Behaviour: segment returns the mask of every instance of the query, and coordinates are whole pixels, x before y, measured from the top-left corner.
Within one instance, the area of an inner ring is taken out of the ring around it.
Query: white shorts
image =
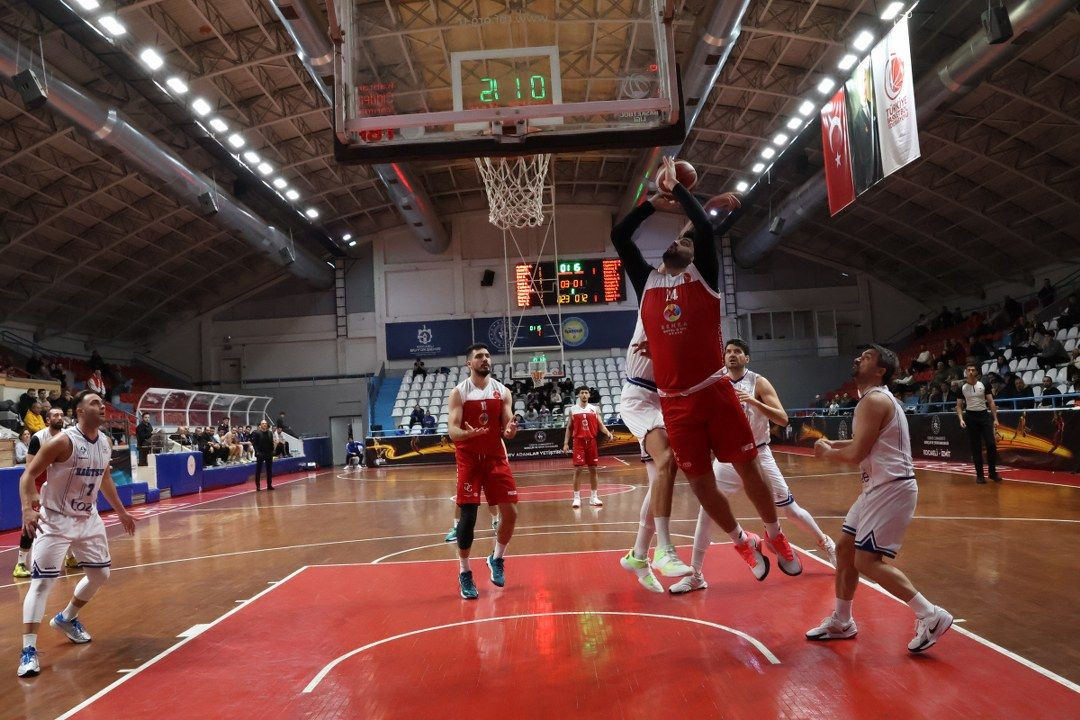
[[[758,447],[758,458],[762,475],[769,487],[777,507],[783,507],[793,503],[794,499],[790,492],[785,479],[777,465],[768,443]],[[713,459],[713,469],[718,489],[724,494],[730,496],[743,487],[742,480],[731,464],[727,463],[721,463]]]
[[[42,508],[39,527],[32,546],[32,578],[59,578],[65,556],[69,548],[82,567],[109,567],[111,561],[104,523],[96,512],[88,516],[72,516],[49,511]]]
[[[860,494],[845,518],[842,528],[843,532],[854,537],[856,548],[894,558],[901,547],[904,534],[914,515],[918,493],[917,482],[913,479],[902,479],[880,485]]]
[[[643,458],[647,457],[644,445],[644,440],[647,434],[652,430],[665,427],[658,394],[630,383],[624,383],[620,403],[620,417],[629,430],[639,441]]]

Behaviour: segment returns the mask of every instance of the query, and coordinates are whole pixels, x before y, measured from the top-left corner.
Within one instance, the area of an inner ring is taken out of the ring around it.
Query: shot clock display
[[[510,48],[455,52],[451,53],[454,110],[472,110],[486,108],[502,108],[562,104],[559,50],[554,46]],[[533,125],[557,125],[563,122],[563,117],[534,118]],[[483,123],[459,123],[454,126],[458,129],[480,129],[487,126]]]
[[[519,263],[515,266],[515,292],[517,308],[528,308],[543,304],[549,306],[559,304],[572,306],[605,304],[623,301],[626,297],[626,283],[620,260],[613,258],[562,261],[556,266],[555,262]]]

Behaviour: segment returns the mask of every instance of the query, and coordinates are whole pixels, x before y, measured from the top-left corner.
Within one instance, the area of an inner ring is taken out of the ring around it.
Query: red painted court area
[[[806,642],[802,634],[832,609],[832,569],[807,558],[802,577],[790,578],[776,572],[757,584],[727,545],[712,548],[705,570],[710,589],[681,596],[646,594],[618,564],[619,552],[589,552],[508,557],[506,588],[491,586],[482,559],[472,562],[481,595],[477,602],[458,598],[455,561],[305,567],[122,680],[64,718],[158,718],[166,707],[171,717],[194,718],[512,718],[660,718],[677,708],[680,716],[707,718],[1075,718],[1079,694],[955,630],[926,655],[913,657],[905,650],[914,625],[909,609],[869,587],[861,586],[855,604],[859,638],[823,644]]]

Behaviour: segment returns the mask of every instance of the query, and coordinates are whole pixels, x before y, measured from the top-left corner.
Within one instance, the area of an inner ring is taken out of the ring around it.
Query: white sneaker
[[[22,649],[19,666],[17,672],[18,677],[32,677],[40,674],[40,668],[37,651],[34,647],[29,646]]]
[[[853,618],[845,623],[840,620],[835,613],[823,619],[820,625],[806,632],[806,638],[810,640],[822,641],[823,640],[844,639],[854,637],[857,633],[857,627]]]
[[[818,545],[820,550],[828,556],[829,563],[835,568],[837,564],[836,548],[835,543],[830,537],[826,536]]]
[[[656,547],[654,557],[651,566],[665,577],[681,577],[689,575],[693,573],[693,569],[682,561],[678,556],[674,547],[669,545],[665,548]]]
[[[673,594],[681,594],[693,591],[706,589],[708,585],[701,573],[694,573],[684,577],[668,589]]]
[[[948,630],[953,622],[953,616],[943,608],[935,606],[935,612],[926,619],[916,619],[915,636],[908,645],[909,651],[916,653],[924,651],[936,643]]]
[[[61,611],[51,619],[50,626],[64,633],[73,643],[82,644],[90,642],[92,638],[76,616],[69,621],[64,619]]]
[[[603,506],[603,501],[599,497],[594,495],[590,499],[589,504],[595,507],[599,507]]]
[[[620,559],[620,564],[623,568],[636,574],[638,582],[648,591],[656,593],[663,593],[664,591],[662,586],[650,570],[648,561],[636,558],[633,554],[633,550],[631,550]]]
[[[581,500],[579,496],[575,495],[572,502],[572,509],[576,509],[580,508],[581,504]]]

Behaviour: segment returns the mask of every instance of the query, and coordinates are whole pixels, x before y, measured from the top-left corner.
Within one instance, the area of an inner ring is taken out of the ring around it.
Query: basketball
[[[684,160],[675,160],[676,180],[689,190],[693,188],[697,181],[698,177],[696,169],[688,162]],[[666,177],[667,173],[662,164],[658,169],[656,175],[656,181],[658,189],[662,187],[662,180]]]

